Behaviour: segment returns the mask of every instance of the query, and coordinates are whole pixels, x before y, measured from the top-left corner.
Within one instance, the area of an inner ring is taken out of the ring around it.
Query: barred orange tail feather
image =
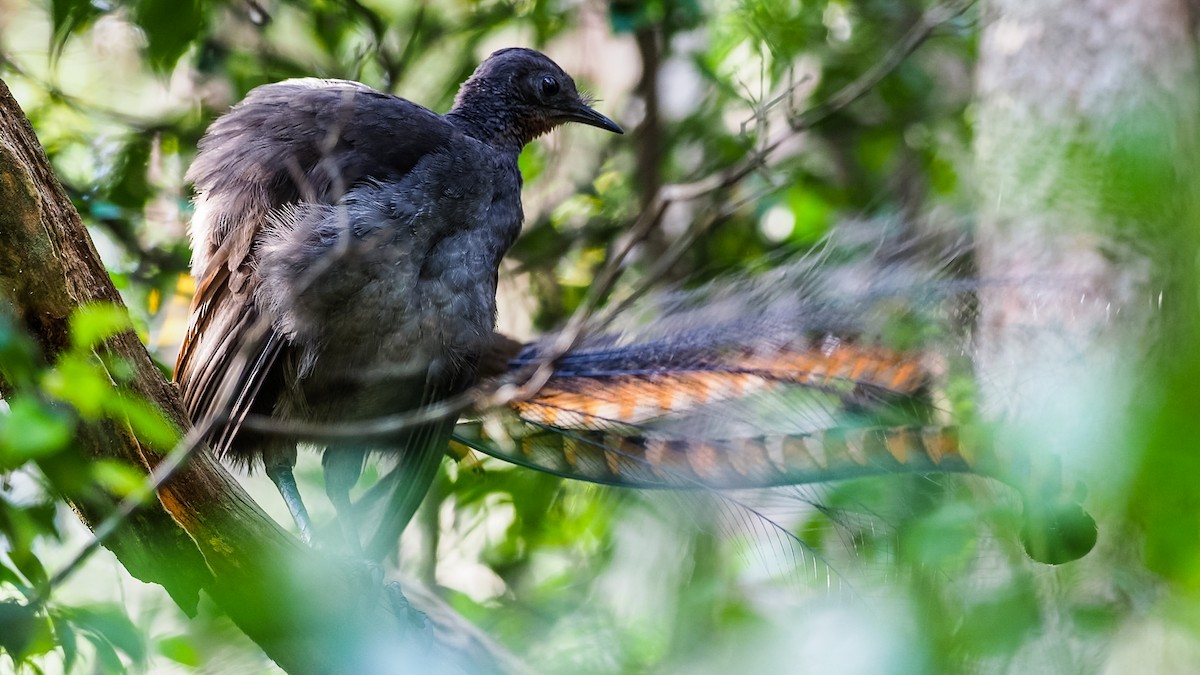
[[[686,489],[690,488],[741,489],[826,482],[851,477],[908,472],[982,472],[961,450],[956,427],[894,427],[838,428],[803,434],[722,439],[665,438],[605,431],[555,429],[534,423],[510,430],[508,438],[492,438],[476,426],[473,433],[460,425],[456,441],[500,458],[568,478],[624,487]]]

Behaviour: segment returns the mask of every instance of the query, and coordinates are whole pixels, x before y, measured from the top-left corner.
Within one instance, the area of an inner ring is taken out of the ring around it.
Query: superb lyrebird
[[[539,51],[515,48],[494,52],[461,87],[452,110],[445,115],[352,81],[311,79],[291,80],[259,87],[207,130],[188,176],[197,190],[191,231],[197,284],[188,331],[175,370],[192,420],[221,416],[209,441],[220,456],[248,466],[262,465],[279,489],[306,538],[312,528],[294,481],[295,441],[252,432],[242,425],[249,414],[313,422],[353,422],[415,409],[462,391],[476,379],[476,363],[495,326],[497,266],[519,233],[523,219],[518,154],[527,143],[563,123],[579,122],[621,134],[621,127],[591,108],[569,75]],[[371,558],[385,556],[418,505],[436,471],[455,420],[450,418],[409,428],[382,446],[351,442],[329,445],[323,458],[327,492],[340,513],[347,513],[367,450],[393,450],[397,464],[385,478],[392,491],[365,551]]]

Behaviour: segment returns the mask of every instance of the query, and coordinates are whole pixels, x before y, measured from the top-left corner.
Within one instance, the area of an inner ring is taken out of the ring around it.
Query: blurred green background
[[[956,409],[1027,455],[1050,455],[1086,487],[1084,504],[1100,523],[1100,543],[1084,560],[1055,567],[1030,561],[1020,547],[1020,500],[1002,484],[973,476],[892,476],[719,499],[642,494],[571,482],[490,461],[449,462],[401,545],[400,566],[540,673],[731,672],[907,673],[944,672],[1193,672],[1200,661],[1200,511],[1197,506],[1197,359],[1194,129],[1197,95],[1195,37],[1187,2],[1153,2],[1135,22],[1120,3],[983,3],[958,14],[918,0],[611,0],[488,2],[452,0],[0,0],[0,73],[23,107],[126,301],[137,331],[169,372],[187,318],[190,193],[182,178],[206,125],[255,86],[299,75],[355,79],[445,112],[460,82],[494,49],[518,44],[544,50],[600,101],[595,106],[627,129],[624,138],[564,127],[524,152],[526,226],[501,271],[500,329],[525,339],[557,326],[580,305],[598,270],[663,186],[711,178],[784,136],[764,163],[731,185],[673,205],[636,250],[614,295],[630,294],[681,239],[695,238],[653,283],[687,287],[732,274],[753,274],[809,251],[836,228],[871,242],[922,237],[979,240],[981,303],[1018,287],[1028,309],[1047,308],[1025,337],[998,347],[987,326],[961,337],[952,358],[982,354],[981,381],[948,393]],[[0,672],[273,672],[275,666],[210,605],[189,621],[160,588],[139,583],[105,552],[56,589],[45,613],[31,620],[12,602],[58,569],[88,535],[59,497],[93,491],[127,495],[140,480],[127,466],[83,462],[70,442],[80,420],[126,415],[140,435],[161,439],[171,433],[145,404],[118,397],[90,356],[92,346],[124,321],[101,308],[75,317],[77,353],[43,369],[21,329],[0,314],[0,364],[12,394],[0,409]],[[878,67],[930,16],[941,20],[924,42],[854,101],[800,134],[787,125]],[[1062,236],[1091,245],[1093,267],[1064,259],[1006,270],[1005,258],[1036,261]],[[281,522],[291,524],[268,480],[246,478],[257,501]],[[320,464],[309,456],[299,470],[307,494],[320,495]],[[1174,31],[1150,40],[1154,18]],[[954,273],[976,275],[969,254]],[[1079,279],[1112,279],[1081,292]],[[315,498],[317,520],[333,514]]]

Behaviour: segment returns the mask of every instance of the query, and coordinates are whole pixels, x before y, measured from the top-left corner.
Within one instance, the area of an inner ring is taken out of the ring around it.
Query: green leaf
[[[123,308],[107,303],[96,303],[80,307],[72,316],[70,328],[72,348],[81,351],[90,350],[100,345],[103,341],[132,327],[129,317]]]
[[[951,573],[966,569],[976,551],[978,540],[977,525],[979,521],[978,511],[968,504],[950,503],[916,522],[908,536],[907,542],[918,565]]]
[[[167,658],[180,664],[194,668],[200,666],[202,661],[199,652],[189,636],[180,635],[161,639],[157,644],[157,652]]]
[[[829,231],[834,214],[832,206],[814,191],[797,188],[788,191],[788,204],[791,208],[795,217],[795,225],[793,230],[792,239],[799,243],[812,243],[817,241]]]
[[[140,399],[127,395],[119,395],[105,399],[105,410],[112,417],[126,419],[138,439],[159,450],[168,451],[179,441],[179,433],[159,409]]]
[[[0,651],[6,652],[16,660],[23,659],[32,641],[36,628],[36,614],[35,610],[26,605],[13,601],[0,601]]]
[[[0,585],[8,584],[20,590],[24,593],[28,590],[20,576],[15,570],[8,566],[2,561],[0,561]]]
[[[624,33],[633,32],[642,27],[656,23],[661,22],[665,13],[664,4],[661,0],[653,2],[632,2],[628,0],[617,0],[609,3],[609,17],[612,28],[615,33]]]
[[[110,353],[100,355],[105,369],[112,380],[118,382],[127,382],[134,379],[137,373],[137,369],[129,359]],[[139,335],[139,339],[145,341],[145,339]]]
[[[90,468],[93,479],[105,490],[122,498],[127,497],[137,492],[143,484],[145,477],[143,473],[124,463],[114,460],[102,459],[92,464]]]
[[[53,27],[50,49],[52,59],[56,60],[61,54],[66,42],[72,34],[86,28],[94,19],[102,14],[101,8],[90,0],[51,0],[51,12]]]
[[[529,144],[523,150],[518,158],[518,166],[525,181],[530,182],[535,181],[544,171],[546,164],[546,155],[541,146],[536,144]]]
[[[44,617],[35,617],[33,628],[33,635],[25,649],[26,658],[40,656],[52,652],[57,646],[51,626],[48,620]],[[30,666],[36,666],[36,663],[31,663]]]
[[[64,610],[64,614],[80,629],[101,637],[103,641],[114,646],[139,664],[146,658],[147,652],[143,635],[119,607],[112,605],[94,605],[87,607],[76,607],[69,610]]]
[[[1000,589],[997,594],[973,605],[966,615],[966,619],[957,636],[959,640],[984,652],[998,654],[1011,653],[1021,645],[1027,634],[1037,629],[1041,623],[1037,600],[1028,584],[1018,582]]]
[[[107,401],[113,394],[113,388],[110,380],[96,359],[92,354],[73,354],[63,356],[52,370],[48,371],[43,378],[42,386],[46,393],[69,403],[85,418],[96,418],[104,409]]]
[[[31,552],[27,551],[22,553],[14,551],[10,553],[10,558],[15,565],[25,578],[29,580],[34,587],[42,587],[48,582],[49,578],[40,560]]]
[[[41,537],[59,538],[55,523],[55,505],[51,503],[25,505],[17,506],[0,499],[0,534],[6,538],[9,558],[13,565],[22,572],[26,580],[35,585],[45,580],[45,574],[32,551],[34,542]],[[12,584],[23,587],[24,583],[13,574]],[[0,578],[7,576],[4,571],[0,569]]]
[[[78,655],[78,641],[76,632],[64,618],[52,613],[51,620],[57,642],[63,651],[63,673],[69,673],[73,667]]]
[[[30,460],[52,455],[63,450],[71,442],[74,426],[73,420],[66,415],[53,411],[36,399],[25,396],[19,396],[10,401],[8,414],[0,416],[0,468],[15,468]]]
[[[99,666],[98,671],[106,673],[124,673],[128,672],[125,666],[111,644],[102,637],[91,633],[85,633],[85,637],[94,647]]]
[[[134,6],[133,19],[144,30],[147,40],[146,53],[152,67],[163,74],[170,71],[203,30],[207,20],[204,0],[177,0],[170,2],[159,0],[138,0]]]
[[[29,386],[35,381],[36,365],[39,359],[36,345],[12,317],[11,310],[5,302],[0,302],[0,377],[4,378],[14,390]]]

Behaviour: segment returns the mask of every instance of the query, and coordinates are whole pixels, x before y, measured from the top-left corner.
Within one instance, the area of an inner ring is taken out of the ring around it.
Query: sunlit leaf
[[[126,311],[116,305],[105,303],[96,303],[80,307],[74,314],[71,321],[71,339],[73,348],[81,351],[93,349],[105,340],[132,327]]]
[[[827,234],[833,221],[834,210],[831,204],[813,190],[809,189],[791,189],[788,194],[788,203],[795,217],[795,223],[792,235],[793,240],[811,244],[818,241]]]
[[[111,382],[95,357],[90,354],[79,354],[73,353],[62,356],[54,368],[44,375],[42,385],[47,393],[69,403],[76,408],[84,418],[93,418],[99,416],[103,410],[108,397],[112,396],[113,390]]]
[[[137,437],[151,446],[162,451],[169,450],[178,440],[178,432],[157,407],[129,395],[123,394],[106,398],[105,409],[112,417],[125,419],[129,423]]]
[[[191,638],[184,635],[179,635],[158,640],[156,646],[159,654],[177,663],[194,668],[200,666],[202,661],[199,651]]]
[[[14,468],[29,460],[47,456],[63,450],[71,440],[75,422],[68,416],[52,410],[34,398],[23,396],[10,400],[8,413],[0,413],[0,467]]]
[[[145,480],[145,475],[141,472],[126,464],[113,460],[100,460],[90,465],[91,474],[94,480],[105,490],[120,497],[126,497],[138,492]]]

